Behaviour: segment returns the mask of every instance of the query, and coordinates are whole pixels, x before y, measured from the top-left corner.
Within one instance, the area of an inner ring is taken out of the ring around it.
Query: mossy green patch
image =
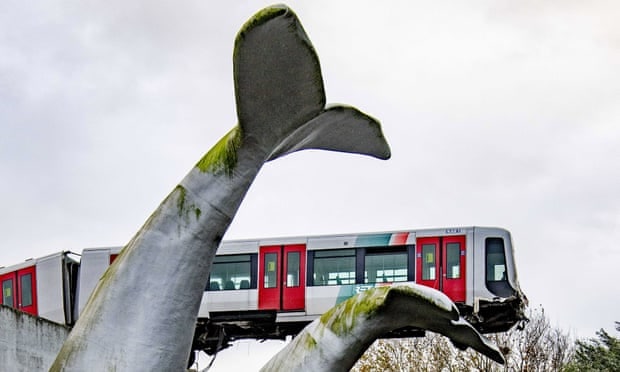
[[[361,317],[366,318],[376,312],[384,305],[386,296],[391,287],[381,287],[369,289],[343,302],[337,306],[332,308],[321,316],[320,321],[328,328],[337,335],[341,335],[348,334],[355,327],[357,320]]]
[[[242,130],[240,126],[236,126],[215,145],[207,153],[196,165],[199,170],[203,172],[211,172],[224,171],[228,176],[232,176],[235,167],[237,163],[237,155],[242,142]]]
[[[185,207],[186,191],[186,190],[183,186],[179,185],[178,184],[175,191],[179,191],[179,195],[177,199],[177,204],[178,214],[181,218],[183,216]]]
[[[241,28],[237,35],[237,39],[243,38],[245,34],[254,28],[259,26],[280,15],[284,14],[288,11],[291,11],[285,6],[277,5],[264,8],[259,11],[252,16]]]
[[[172,194],[177,194],[176,204],[178,216],[182,219],[184,219],[186,223],[188,223],[190,214],[193,212],[196,219],[198,221],[202,212],[195,204],[187,204],[187,190],[183,186],[179,185],[175,189]]]
[[[314,349],[317,345],[317,341],[311,335],[307,333],[304,333],[303,337],[303,344],[306,349],[306,350],[310,350]]]

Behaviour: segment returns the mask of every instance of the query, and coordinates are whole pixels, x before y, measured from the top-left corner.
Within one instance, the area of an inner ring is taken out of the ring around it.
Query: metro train
[[[415,283],[431,287],[443,292],[456,304],[462,314],[482,333],[502,332],[525,320],[524,311],[528,301],[518,283],[512,240],[509,231],[501,228],[479,227],[461,227],[387,232],[225,241],[220,245],[213,263],[199,312],[193,348],[213,354],[241,338],[280,339],[295,335],[306,325],[337,304],[366,289],[398,283]],[[0,269],[0,281],[2,285],[2,303],[31,314],[70,326],[75,322],[100,277],[121,251],[122,247],[84,249],[80,255],[65,251]],[[423,330],[400,328],[385,337],[423,336]]]

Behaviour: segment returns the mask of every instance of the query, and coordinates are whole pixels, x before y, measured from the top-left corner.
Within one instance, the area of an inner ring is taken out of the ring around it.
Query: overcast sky
[[[253,185],[227,235],[227,239],[477,225],[506,227],[513,235],[521,286],[533,306],[542,305],[554,324],[585,338],[600,328],[613,329],[613,321],[620,321],[620,62],[620,5],[615,1],[486,1],[461,2],[379,1],[288,1],[300,18],[321,60],[328,102],[348,103],[379,119],[393,152],[388,162],[354,155],[312,151],[298,153],[267,164]],[[232,74],[232,49],[236,32],[253,13],[270,3],[255,1],[47,1],[31,2],[4,0],[0,10],[0,266],[64,250],[80,251],[88,247],[124,245],[197,160],[236,123]],[[235,349],[244,359],[256,349]]]

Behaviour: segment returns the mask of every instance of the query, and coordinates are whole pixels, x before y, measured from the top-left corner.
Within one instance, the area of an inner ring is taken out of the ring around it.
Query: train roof
[[[236,254],[257,252],[259,246],[298,244],[305,244],[309,250],[332,248],[348,248],[382,246],[415,244],[416,237],[461,235],[480,230],[490,232],[494,231],[502,235],[510,235],[507,229],[496,227],[469,226],[465,227],[432,228],[395,230],[390,231],[334,234],[258,238],[252,239],[224,240],[217,253]]]
[[[264,237],[249,239],[237,239],[225,240],[221,243],[224,245],[246,242],[258,241],[263,245],[269,245],[270,242],[283,242],[293,244],[296,242],[303,242],[312,239],[329,238],[344,237],[389,235],[391,234],[412,233],[419,237],[427,236],[448,235],[459,235],[481,229],[508,232],[505,228],[497,227],[475,226],[462,226],[460,227],[426,228],[416,229],[408,229],[381,231],[342,233],[318,234],[309,235],[289,236]]]
[[[218,249],[218,253],[233,254],[257,253],[259,246],[297,244],[305,244],[309,250],[332,248],[348,248],[414,244],[416,237],[460,235],[470,233],[478,230],[493,231],[503,235],[510,234],[506,229],[498,227],[466,226],[462,227],[427,228],[415,229],[408,229],[385,231],[330,234],[294,236],[264,237],[260,238],[224,240]],[[62,251],[38,258],[30,258],[21,263],[5,267],[0,267],[0,274],[31,266],[42,260],[73,252],[67,251]],[[124,246],[105,246],[101,247],[84,248],[83,253],[107,251],[111,254],[118,254]]]
[[[29,258],[22,262],[9,266],[4,267],[0,267],[0,274],[12,272],[24,268],[33,266],[40,262],[55,258],[64,256],[73,252],[69,251],[59,251],[61,252],[56,252],[48,255],[36,258]]]

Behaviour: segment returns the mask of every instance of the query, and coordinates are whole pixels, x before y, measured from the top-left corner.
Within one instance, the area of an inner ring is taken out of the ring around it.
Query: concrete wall
[[[69,328],[46,320],[29,315],[0,304],[0,370],[13,371],[47,371],[54,360],[69,332]]]

